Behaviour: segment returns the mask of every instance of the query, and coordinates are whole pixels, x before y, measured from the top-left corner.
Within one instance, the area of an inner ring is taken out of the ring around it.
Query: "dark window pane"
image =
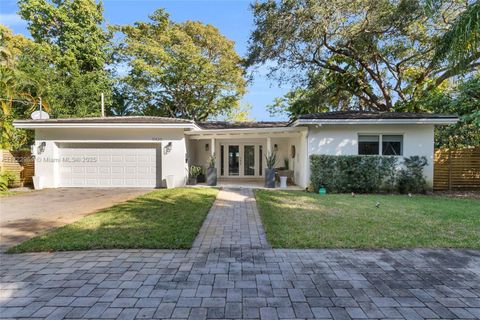
[[[378,155],[379,153],[379,143],[377,142],[359,142],[359,152],[358,150],[359,155]]]
[[[239,174],[239,146],[237,145],[232,145],[228,147],[228,153],[229,171],[229,175],[232,176],[238,176]]]
[[[373,135],[361,135],[359,136],[358,147],[358,154],[361,155],[378,155],[379,153],[379,136]]]
[[[263,176],[263,148],[261,144],[259,147],[259,176]]]
[[[224,160],[224,145],[221,145],[221,149],[220,153],[222,154],[220,156],[221,160],[220,158],[221,166],[221,174],[223,177],[224,173],[224,165],[225,167]]]
[[[253,145],[245,145],[244,148],[244,175],[247,176],[254,176],[255,174],[255,146]]]
[[[382,154],[385,155],[402,155],[402,151],[403,137],[400,135],[384,135],[382,138]]]

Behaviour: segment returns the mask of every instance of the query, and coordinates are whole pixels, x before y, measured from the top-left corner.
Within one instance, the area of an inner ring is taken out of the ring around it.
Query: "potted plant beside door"
[[[275,188],[275,165],[277,161],[276,154],[275,152],[270,152],[265,156],[266,160],[265,177],[265,187],[268,188]]]
[[[202,171],[202,167],[193,165],[189,168],[188,173],[188,184],[191,185],[196,185],[198,176],[200,175]]]
[[[210,186],[215,186],[217,183],[217,170],[215,166],[216,164],[216,158],[214,154],[211,156],[210,157],[208,162],[207,175],[206,179],[207,181],[207,185]]]

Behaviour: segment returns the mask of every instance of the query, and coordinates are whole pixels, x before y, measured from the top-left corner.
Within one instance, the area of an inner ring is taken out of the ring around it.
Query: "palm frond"
[[[480,2],[478,1],[470,5],[464,12],[460,14],[454,22],[451,29],[445,33],[439,41],[439,43],[433,59],[434,64],[449,60],[449,64],[461,67],[463,62],[468,60],[469,58],[478,53],[480,44]]]

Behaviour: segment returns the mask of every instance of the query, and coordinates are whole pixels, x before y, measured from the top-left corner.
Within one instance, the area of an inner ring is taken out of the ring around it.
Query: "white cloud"
[[[0,13],[0,23],[1,23],[10,27],[27,25],[26,24],[26,21],[21,18],[18,14],[14,13]]]

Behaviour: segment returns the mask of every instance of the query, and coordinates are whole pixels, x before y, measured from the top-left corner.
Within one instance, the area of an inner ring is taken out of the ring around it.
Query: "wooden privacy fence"
[[[476,189],[480,190],[480,146],[466,148],[452,149],[445,148],[436,150],[434,157],[434,190],[471,190]]]
[[[5,171],[10,172],[14,174],[16,178],[13,187],[30,186],[33,184],[32,178],[34,175],[34,168],[35,162],[29,151],[15,151],[1,150],[0,155],[0,171]]]

